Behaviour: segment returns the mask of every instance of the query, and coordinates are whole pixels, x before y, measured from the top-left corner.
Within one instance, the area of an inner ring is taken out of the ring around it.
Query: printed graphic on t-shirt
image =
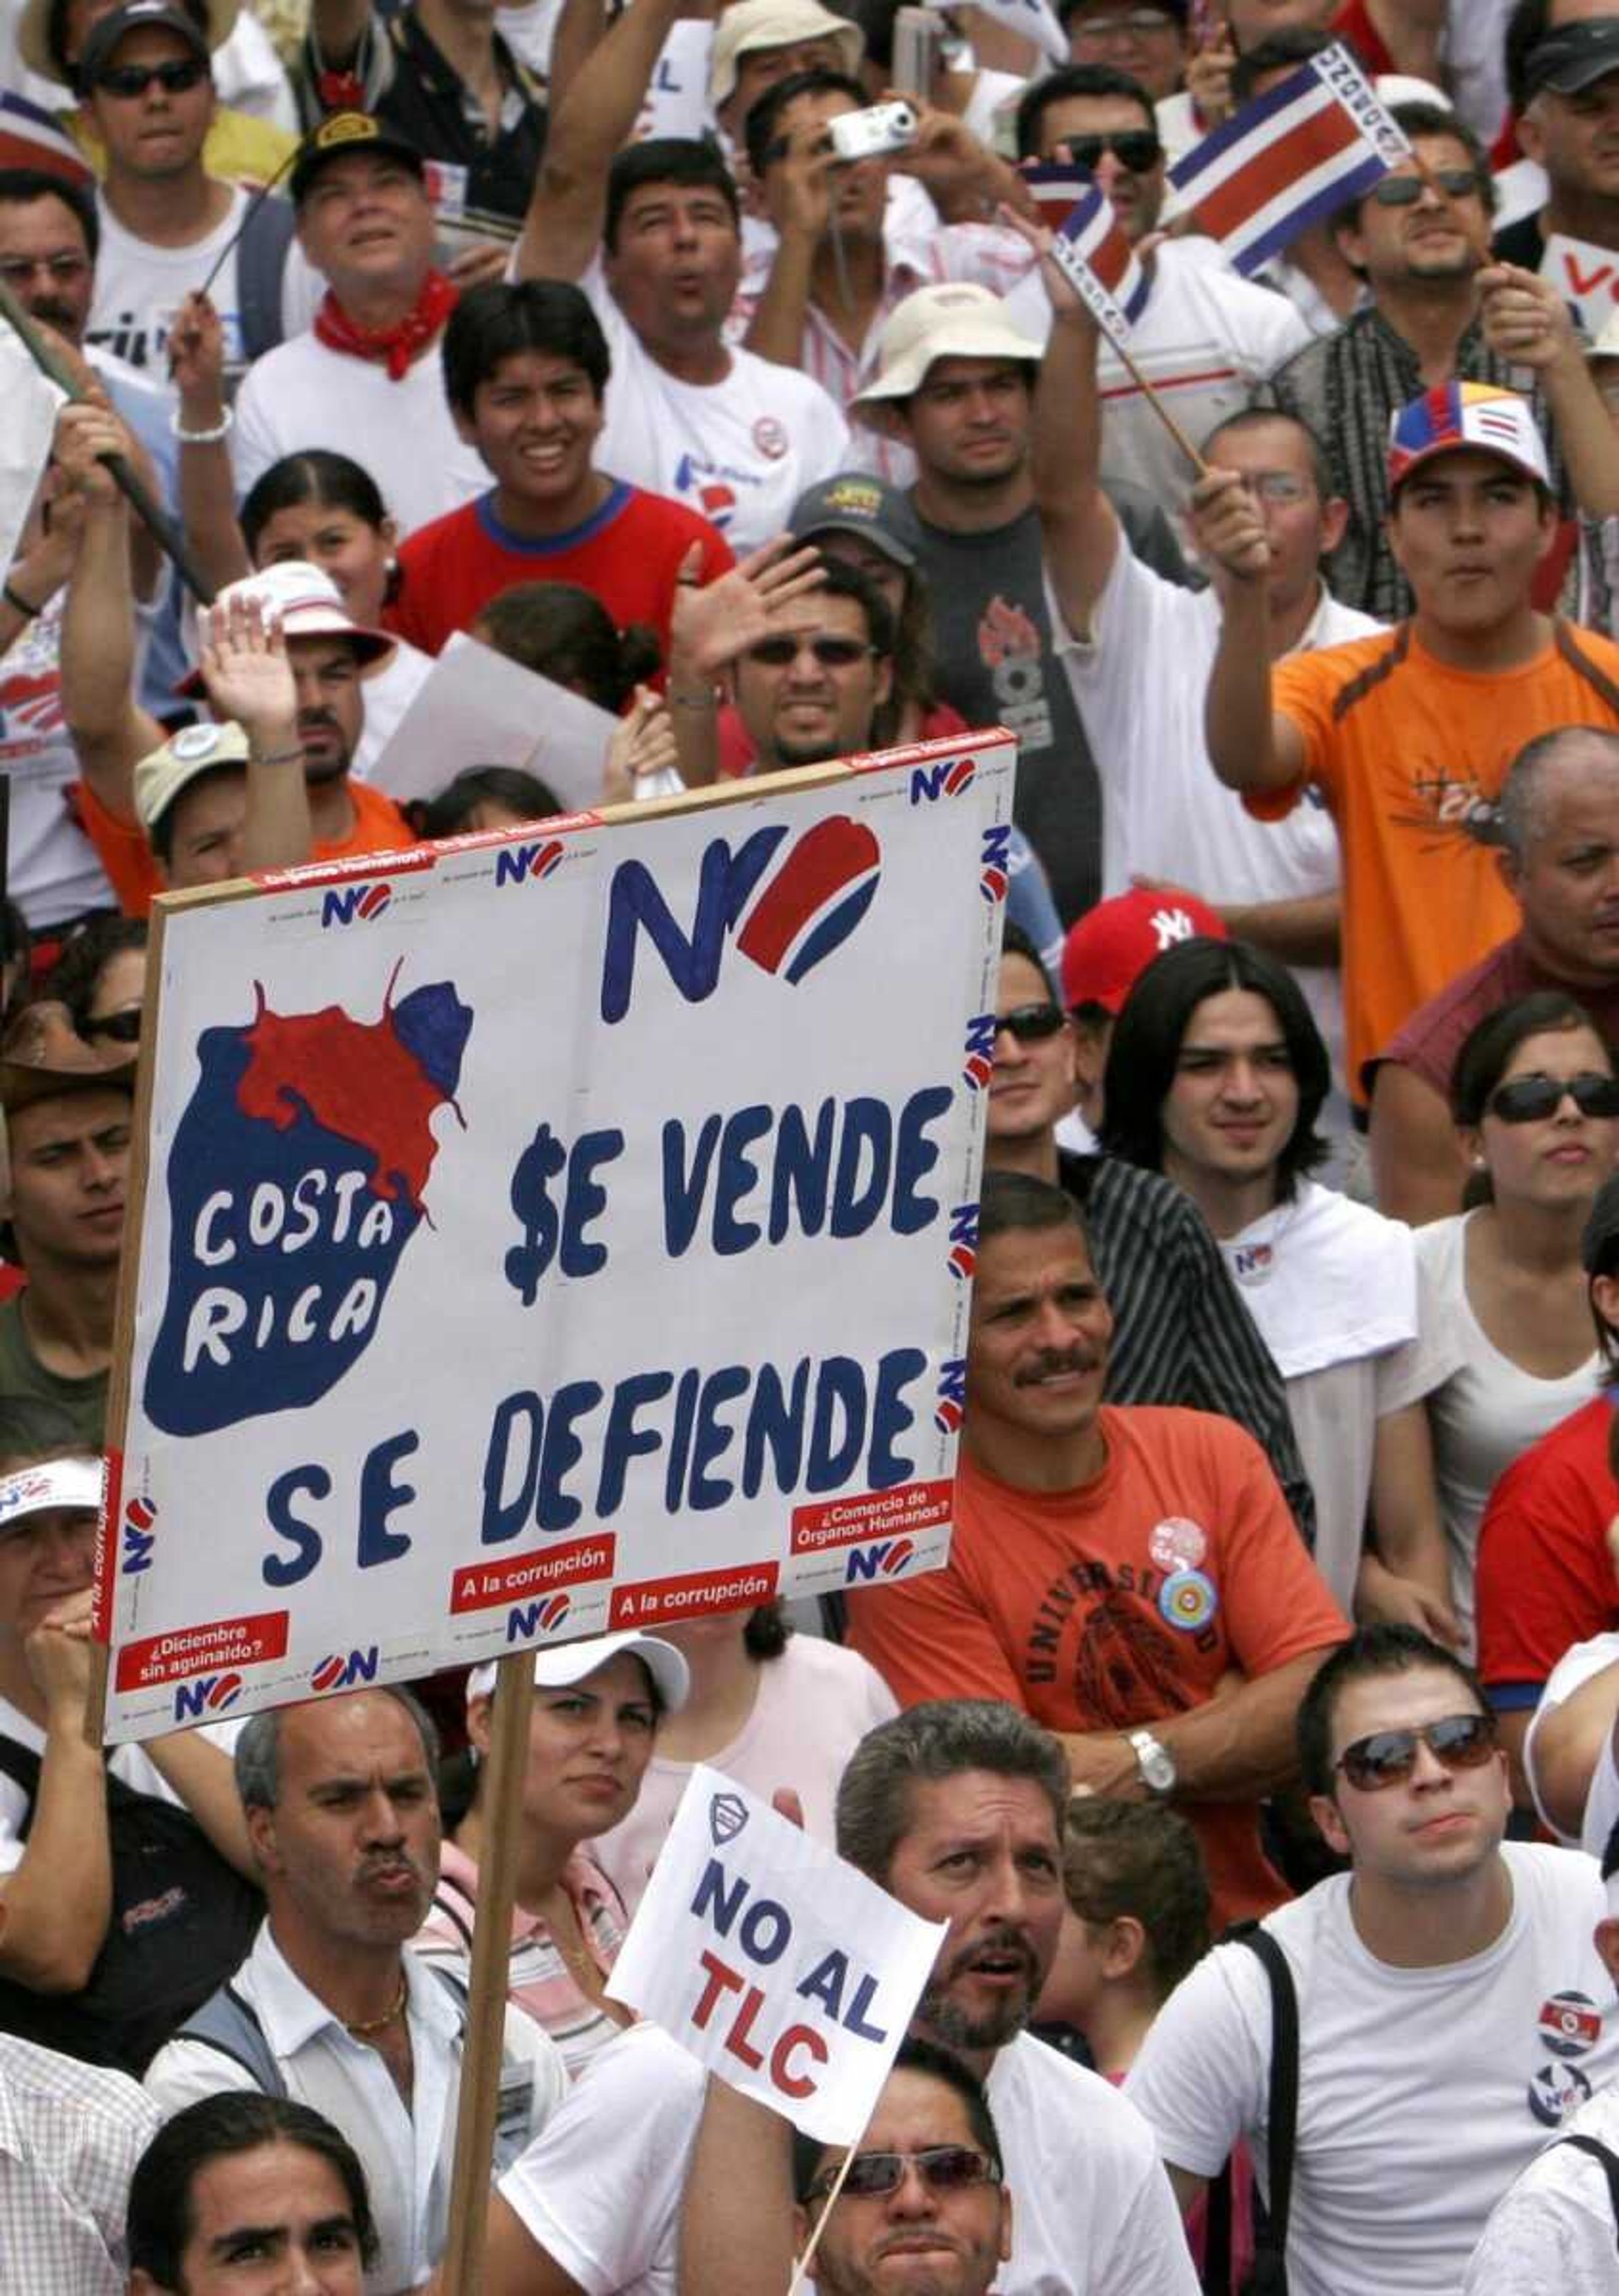
[[[61,747],[67,736],[62,705],[58,652],[60,614],[53,613],[29,625],[0,664],[0,766],[11,775],[27,775],[42,762],[51,763],[58,778],[62,777]]]
[[[990,676],[1000,722],[1016,733],[1023,750],[1050,748],[1053,738],[1051,712],[1045,688],[1045,663],[1039,628],[1026,609],[1008,603],[997,592],[979,621],[977,636],[980,656]]]
[[[1207,1547],[1199,1526],[1178,1520],[1156,1527],[1158,1561],[1114,1565],[1080,1557],[1046,1587],[1031,1618],[1021,1673],[1031,1685],[1065,1681],[1084,1727],[1120,1727],[1201,1704],[1207,1694],[1207,1665],[1188,1665],[1188,1646],[1206,1661],[1219,1650],[1219,1595],[1213,1580],[1196,1566]]]
[[[1424,850],[1436,851],[1453,844],[1458,832],[1472,845],[1492,848],[1504,847],[1499,804],[1485,794],[1477,774],[1450,758],[1414,758],[1409,763],[1409,786],[1416,807],[1398,809],[1393,816],[1400,826],[1421,832],[1440,832],[1424,837]],[[1499,772],[1491,778],[1499,790],[1502,775]]]

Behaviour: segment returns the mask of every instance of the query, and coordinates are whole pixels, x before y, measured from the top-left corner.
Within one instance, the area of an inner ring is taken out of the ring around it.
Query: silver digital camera
[[[916,144],[918,132],[917,113],[909,103],[892,101],[837,117],[828,123],[831,145],[839,160],[852,162],[909,149]]]

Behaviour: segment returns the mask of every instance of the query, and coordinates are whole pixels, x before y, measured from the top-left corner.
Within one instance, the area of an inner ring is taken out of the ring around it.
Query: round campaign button
[[[177,761],[188,762],[210,756],[219,744],[220,732],[217,726],[210,723],[198,723],[183,727],[171,737],[169,747]]]
[[[1544,2066],[1529,2085],[1528,2100],[1532,2113],[1546,2126],[1556,2128],[1591,2096],[1591,2083],[1580,2067],[1560,2061]]]
[[[1603,2018],[1600,2011],[1590,1997],[1578,1991],[1569,1990],[1550,1997],[1541,2005],[1537,2021],[1540,2040],[1558,2058],[1568,2059],[1581,2057],[1601,2038]]]
[[[1174,1572],[1163,1583],[1157,1600],[1161,1614],[1171,1626],[1183,1632],[1196,1632],[1211,1620],[1218,1608],[1218,1597],[1212,1581],[1200,1570],[1187,1569]]]
[[[1167,1572],[1196,1570],[1204,1561],[1207,1549],[1206,1535],[1196,1523],[1186,1518],[1168,1518],[1159,1522],[1151,1532],[1148,1542],[1149,1557],[1156,1567]]]

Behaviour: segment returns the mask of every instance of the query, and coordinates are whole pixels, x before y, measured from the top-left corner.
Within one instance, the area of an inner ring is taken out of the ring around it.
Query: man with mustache
[[[906,1705],[946,1694],[1009,1701],[1058,1734],[1067,1752],[1077,1789],[1117,1800],[1173,1799],[1199,1833],[1219,1925],[1272,1909],[1287,1893],[1260,1846],[1257,1804],[1294,1775],[1294,1715],[1319,1662],[1345,1632],[1344,1620],[1300,1540],[1260,1446],[1229,1421],[1182,1410],[1102,1404],[1114,1321],[1096,1276],[1081,1211],[1066,1190],[1023,1174],[992,1169],[984,1177],[966,1363],[966,1404],[949,1564],[942,1570],[850,1596],[851,1638]]]
[[[234,1751],[236,1782],[269,1911],[251,1953],[228,1984],[152,2061],[145,2085],[167,2113],[226,2087],[278,2094],[321,2111],[351,2143],[365,2169],[381,2245],[373,2296],[393,2296],[423,2286],[446,2243],[465,2008],[464,1988],[415,1961],[404,1944],[419,1928],[437,1883],[441,1832],[434,1782],[438,1750],[432,1723],[407,1692],[383,1688],[257,1714],[244,1726]],[[537,2135],[567,2086],[560,2055],[547,2037],[521,2010],[506,2007],[496,2160]]]

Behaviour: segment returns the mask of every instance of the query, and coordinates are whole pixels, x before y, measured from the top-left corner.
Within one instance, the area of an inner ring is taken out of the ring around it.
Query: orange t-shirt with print
[[[1125,1732],[1205,1705],[1231,1672],[1252,1680],[1344,1638],[1350,1629],[1304,1546],[1262,1450],[1247,1433],[1223,1417],[1175,1407],[1103,1406],[1098,1418],[1107,1459],[1098,1477],[1074,1489],[1048,1493],[1010,1487],[962,1457],[957,1472],[950,1559],[943,1570],[849,1595],[850,1642],[883,1673],[902,1706],[937,1697],[1007,1700],[1056,1733]],[[1213,1894],[1215,1927],[1270,1911],[1288,1892],[1261,1849],[1255,1803],[1196,1800],[1179,1806],[1199,1836]]]
[[[1284,818],[1311,783],[1321,790],[1339,829],[1344,878],[1343,970],[1348,1078],[1358,1080],[1364,1062],[1380,1054],[1413,1012],[1521,926],[1521,911],[1500,876],[1496,799],[1516,753],[1534,736],[1567,725],[1619,727],[1619,645],[1590,630],[1562,631],[1531,661],[1514,669],[1472,673],[1439,661],[1407,627],[1286,660],[1272,669],[1272,706],[1298,727],[1307,759],[1301,781],[1285,790],[1246,793],[1246,808],[1262,821]],[[1570,645],[1587,660],[1594,678],[1567,657]]]
[[[129,916],[145,916],[153,896],[163,890],[147,835],[138,824],[115,816],[105,808],[87,783],[73,784],[70,798],[80,825],[95,847],[123,912]],[[347,786],[355,813],[354,826],[344,840],[314,842],[308,857],[310,862],[333,862],[403,849],[419,841],[393,800],[372,785],[350,780]]]

